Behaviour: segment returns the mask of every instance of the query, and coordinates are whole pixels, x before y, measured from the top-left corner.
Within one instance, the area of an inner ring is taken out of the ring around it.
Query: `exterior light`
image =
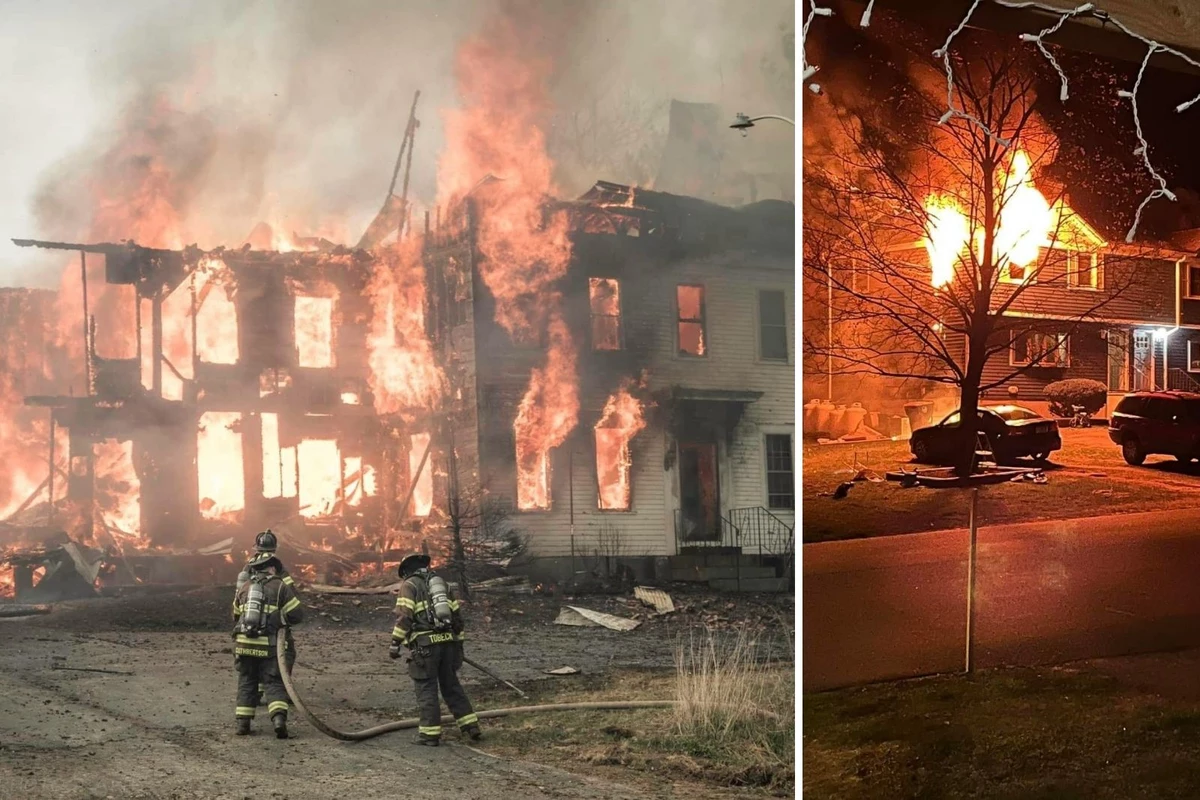
[[[1172,332],[1164,328],[1158,328],[1154,333],[1154,337],[1160,339],[1167,340],[1171,333]]]

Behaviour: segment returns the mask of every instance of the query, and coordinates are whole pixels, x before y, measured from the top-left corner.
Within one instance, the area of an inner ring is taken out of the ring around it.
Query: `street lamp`
[[[744,133],[746,129],[753,127],[755,122],[767,119],[773,119],[783,121],[795,127],[795,122],[791,119],[783,116],[770,114],[751,117],[739,112],[735,117],[735,121],[729,128],[740,130]]]

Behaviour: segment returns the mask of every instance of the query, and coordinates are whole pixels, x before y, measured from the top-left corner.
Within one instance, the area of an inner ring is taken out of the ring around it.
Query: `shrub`
[[[1045,387],[1045,396],[1050,402],[1051,414],[1062,417],[1074,416],[1073,405],[1082,406],[1091,414],[1095,414],[1105,406],[1107,395],[1107,386],[1099,381],[1087,379],[1070,379],[1051,383]]]

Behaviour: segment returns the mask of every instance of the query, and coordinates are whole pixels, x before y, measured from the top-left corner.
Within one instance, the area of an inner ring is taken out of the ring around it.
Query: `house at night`
[[[1103,235],[1078,211],[1059,205],[1060,225],[1052,241],[1038,246],[1036,255],[1026,266],[1003,265],[993,290],[992,305],[1001,315],[982,377],[984,404],[1018,403],[1048,415],[1047,384],[1075,378],[1095,380],[1107,386],[1109,411],[1126,392],[1149,389],[1200,391],[1200,265],[1195,234],[1177,234],[1170,242],[1142,241],[1127,245],[1122,237]],[[956,390],[944,383],[842,372],[835,362],[805,356],[805,400],[829,399],[838,404],[859,403],[886,416],[902,414],[904,404],[920,400],[930,405],[926,422],[936,422],[958,405]],[[832,336],[835,354],[840,343],[854,341],[853,326],[865,323],[848,309],[862,296],[884,296],[895,289],[868,278],[840,275],[831,286],[806,274],[807,324]],[[896,268],[928,281],[934,272],[925,239],[893,250]],[[940,336],[949,356],[964,366],[967,358],[966,338],[947,331]]]

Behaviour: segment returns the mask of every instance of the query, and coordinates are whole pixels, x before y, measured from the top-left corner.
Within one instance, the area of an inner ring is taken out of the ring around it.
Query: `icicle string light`
[[[954,40],[965,28],[969,22],[971,17],[983,0],[973,0],[972,4],[956,28],[952,30],[942,46],[933,52],[934,57],[942,61],[947,80],[947,110],[938,120],[939,125],[945,124],[954,118],[960,118],[978,127],[1003,148],[1008,148],[1011,144],[1011,140],[1002,137],[992,130],[982,121],[973,115],[955,107],[954,102],[954,77],[953,68],[950,58],[950,47]]]
[[[1070,10],[1037,2],[1018,2],[1014,0],[992,0],[999,5],[1013,9],[1034,9],[1060,16],[1056,23],[1037,34],[1021,34],[1021,40],[1034,43],[1060,77],[1060,100],[1065,101],[1068,96],[1068,84],[1066,74],[1045,46],[1043,38],[1056,32],[1071,18],[1085,14],[1112,25],[1123,33],[1146,45],[1147,50],[1141,64],[1132,90],[1118,90],[1118,97],[1130,101],[1138,144],[1133,153],[1140,157],[1147,172],[1157,186],[1147,194],[1137,208],[1133,222],[1125,237],[1126,243],[1133,243],[1144,211],[1150,202],[1163,196],[1174,202],[1177,196],[1167,188],[1166,180],[1153,165],[1149,157],[1149,147],[1144,134],[1138,106],[1138,93],[1151,59],[1157,53],[1172,55],[1195,67],[1200,68],[1200,62],[1183,52],[1133,31],[1118,19],[1087,2]],[[1176,106],[1175,113],[1182,113],[1200,101],[1200,94]]]
[[[801,70],[802,76],[801,80],[806,82],[820,70],[818,66],[807,62],[806,53],[806,43],[810,26],[815,16],[832,16],[832,8],[817,6],[815,0],[809,0],[809,13],[802,27],[801,36]],[[819,93],[821,87],[817,82],[809,83],[809,89],[815,93]],[[869,17],[869,9],[865,16]]]

